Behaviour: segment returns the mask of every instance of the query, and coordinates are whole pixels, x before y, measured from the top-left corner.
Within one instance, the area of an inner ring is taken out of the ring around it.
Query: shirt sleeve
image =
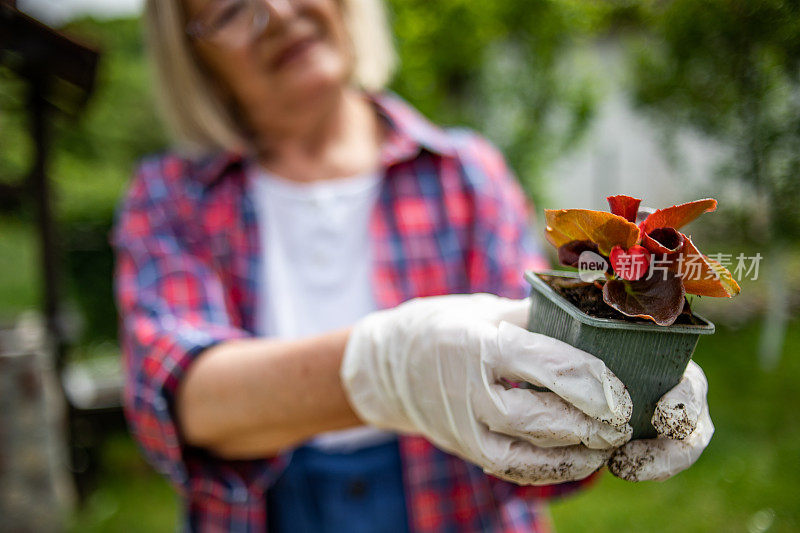
[[[196,357],[206,349],[223,341],[252,336],[232,322],[229,298],[218,274],[208,261],[191,252],[173,212],[177,204],[164,173],[177,173],[180,165],[173,161],[152,160],[143,164],[137,172],[126,196],[118,208],[115,225],[111,238],[115,251],[115,272],[114,289],[120,320],[120,335],[125,372],[124,407],[131,431],[150,463],[184,494],[205,491],[216,497],[226,498],[225,491],[248,492],[258,490],[275,477],[283,462],[281,458],[259,461],[226,461],[186,445],[181,438],[174,410],[174,398],[177,386]]]
[[[529,295],[530,286],[523,276],[525,270],[550,269],[550,264],[542,248],[541,240],[537,237],[531,203],[527,199],[516,177],[509,167],[500,151],[487,140],[472,132],[466,142],[466,152],[462,156],[462,162],[472,191],[475,210],[470,248],[467,261],[471,292],[487,292],[507,297],[520,299]],[[554,485],[532,486],[518,486],[493,478],[497,485],[509,485],[504,489],[510,492],[509,497],[552,500],[560,498],[593,484],[599,476],[597,472],[582,480]]]

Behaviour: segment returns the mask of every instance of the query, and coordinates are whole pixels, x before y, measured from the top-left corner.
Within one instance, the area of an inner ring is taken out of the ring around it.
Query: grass
[[[171,531],[176,529],[178,511],[177,498],[172,488],[145,463],[133,441],[124,433],[116,433],[107,440],[102,453],[103,474],[98,487],[89,497],[83,506],[72,518],[68,526],[68,530],[76,533],[121,531],[133,533],[141,532]]]
[[[800,322],[794,321],[790,328],[783,358],[776,371],[765,373],[758,368],[756,353],[759,332],[756,322],[738,330],[719,328],[716,335],[701,340],[694,358],[704,369],[709,380],[709,404],[716,431],[709,447],[692,468],[665,482],[628,483],[606,474],[594,489],[554,504],[551,509],[558,529],[561,533],[638,531],[659,532],[693,532],[724,531],[728,532],[797,531],[800,526],[800,425],[797,414],[797,400],[800,395],[800,360],[795,356],[800,350]]]

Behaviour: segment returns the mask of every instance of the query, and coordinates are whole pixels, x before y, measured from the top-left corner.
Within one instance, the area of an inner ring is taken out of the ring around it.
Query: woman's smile
[[[279,70],[308,56],[316,47],[320,43],[320,39],[316,36],[297,39],[279,49],[277,53],[273,55],[270,65],[272,70]]]

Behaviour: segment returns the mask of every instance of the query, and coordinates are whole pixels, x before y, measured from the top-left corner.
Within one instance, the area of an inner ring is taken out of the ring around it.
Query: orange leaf
[[[654,229],[665,227],[672,227],[676,230],[692,221],[704,213],[716,210],[717,204],[717,200],[708,198],[686,203],[657,210],[648,216],[641,224],[641,228],[644,233],[648,233]]]
[[[545,210],[546,230],[546,237],[556,248],[575,240],[581,241],[588,240],[597,244],[600,253],[607,256],[612,248],[618,245],[625,249],[635,245],[639,239],[639,227],[622,217],[608,212],[580,209],[564,209],[560,210]]]
[[[686,293],[703,296],[720,297],[733,297],[740,293],[740,287],[727,269],[718,262],[700,253],[689,237],[686,237],[678,268]]]

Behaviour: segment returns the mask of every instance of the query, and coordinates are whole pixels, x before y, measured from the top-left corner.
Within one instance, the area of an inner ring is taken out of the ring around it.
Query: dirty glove
[[[616,476],[629,481],[664,480],[690,467],[699,457],[708,444],[714,432],[706,397],[708,384],[702,369],[694,362],[690,361],[680,383],[664,395],[658,402],[651,422],[659,434],[657,438],[630,441],[616,451],[611,457],[608,463],[609,470]]]
[[[552,338],[524,330],[530,301],[513,300],[485,294],[417,298],[390,310],[371,313],[352,328],[341,369],[342,382],[353,408],[364,421],[377,427],[405,433],[420,434],[444,450],[482,467],[487,473],[521,484],[550,484],[584,478],[604,465],[614,449],[629,440],[633,431],[628,423],[633,407],[628,392],[600,359]],[[552,391],[544,392],[510,387],[508,383],[525,381]]]

